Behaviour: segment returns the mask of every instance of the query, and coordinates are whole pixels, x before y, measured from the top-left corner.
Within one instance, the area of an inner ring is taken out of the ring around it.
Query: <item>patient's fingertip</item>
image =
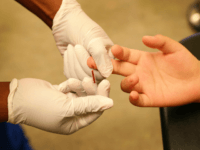
[[[90,56],[87,60],[87,65],[90,67],[92,67],[92,58]]]
[[[90,56],[87,60],[87,64],[89,68],[96,69],[97,69],[96,63],[95,62],[93,58],[91,57]]]
[[[116,44],[110,48],[112,49],[116,49],[122,47]]]
[[[161,34],[158,34],[154,36],[155,38],[160,39],[166,38],[167,37]]]
[[[151,37],[152,36],[146,35],[141,38],[143,39],[147,39]]]
[[[111,47],[111,51],[112,53],[122,48],[122,47],[118,45],[115,45]]]
[[[137,105],[139,99],[139,95],[138,92],[134,91],[132,91],[129,96],[129,100],[133,105]]]
[[[142,37],[142,39],[143,43],[150,41],[148,40],[152,40],[156,39],[156,36],[152,36],[146,35]]]
[[[119,59],[119,56],[120,58],[122,51],[123,53],[123,48],[122,47],[118,45],[114,45],[111,49],[111,51],[114,56],[114,57]]]

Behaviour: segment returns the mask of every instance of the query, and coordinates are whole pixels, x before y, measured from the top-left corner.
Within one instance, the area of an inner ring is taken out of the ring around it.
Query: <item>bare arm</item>
[[[54,17],[60,6],[62,2],[62,0],[15,0],[22,5],[37,16],[42,20],[51,28],[52,26],[52,22]]]
[[[9,83],[11,82],[0,82],[0,122],[4,122],[8,121],[8,113],[7,100],[9,92]]]

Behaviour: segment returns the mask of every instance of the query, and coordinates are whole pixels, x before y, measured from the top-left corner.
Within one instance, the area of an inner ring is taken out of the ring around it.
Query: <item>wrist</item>
[[[8,121],[8,103],[6,102],[8,102],[7,98],[8,100],[9,90],[9,83],[11,82],[0,82],[0,122],[4,122]]]
[[[63,18],[69,18],[70,20],[70,15],[68,15],[72,12],[74,12],[74,10],[82,10],[80,4],[75,0],[63,0],[58,11],[56,13],[53,20],[53,24],[52,29],[58,25],[62,22]]]
[[[9,123],[13,123],[14,124],[15,123],[14,120],[13,105],[13,98],[15,93],[18,86],[18,80],[14,78],[10,83],[9,88],[9,94],[7,100],[8,98],[8,103],[7,101],[8,107],[8,121]]]

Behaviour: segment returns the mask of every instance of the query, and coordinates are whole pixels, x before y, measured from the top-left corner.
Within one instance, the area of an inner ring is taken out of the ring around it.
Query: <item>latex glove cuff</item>
[[[10,92],[8,96],[8,121],[7,122],[14,124],[14,120],[13,107],[13,97],[18,85],[18,80],[15,78],[11,81],[10,86]]]

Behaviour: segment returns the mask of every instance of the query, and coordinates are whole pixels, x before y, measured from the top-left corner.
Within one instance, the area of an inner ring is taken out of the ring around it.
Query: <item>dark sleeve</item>
[[[26,137],[24,132],[22,128],[19,124],[14,124],[3,122],[4,123],[0,123],[0,141],[1,139],[0,145],[0,149],[3,150],[33,150],[30,144],[29,143],[28,138]]]

